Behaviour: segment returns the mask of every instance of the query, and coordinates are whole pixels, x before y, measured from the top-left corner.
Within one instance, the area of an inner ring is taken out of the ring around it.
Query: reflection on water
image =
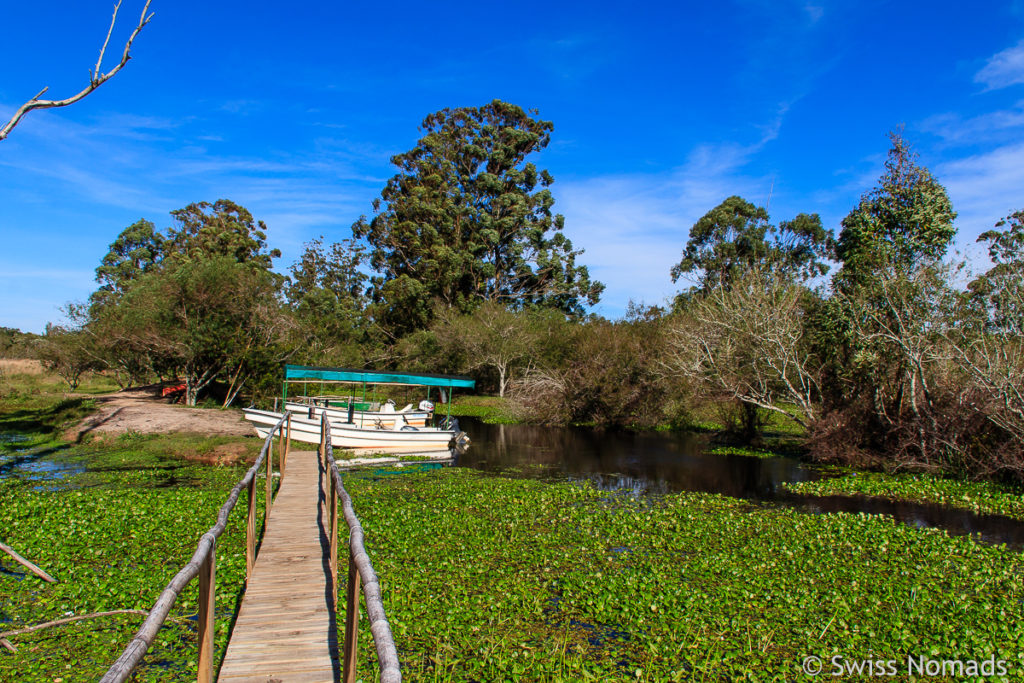
[[[781,493],[781,483],[818,479],[821,473],[793,459],[785,458],[764,459],[732,455],[710,455],[706,453],[707,437],[683,433],[601,431],[587,428],[556,428],[525,425],[491,425],[473,421],[465,426],[472,439],[472,446],[459,458],[458,465],[492,471],[506,471],[513,469],[526,476],[589,481],[602,490],[634,492],[638,494],[660,494],[678,491],[701,491],[754,499],[770,499]]]
[[[782,489],[782,483],[821,479],[822,472],[793,458],[759,458],[735,455],[707,455],[707,437],[695,434],[646,432],[638,433],[576,428],[559,428],[524,425],[491,425],[465,417],[463,427],[472,438],[472,447],[458,457],[457,465],[516,476],[589,482],[603,490],[643,495],[688,491],[711,492],[755,501],[796,507],[809,512],[857,512],[888,515],[916,527],[941,527],[953,534],[975,534],[988,543],[1004,543],[1016,549],[1024,549],[1024,522],[997,515],[983,515],[939,505],[898,502],[860,496],[801,496]]]

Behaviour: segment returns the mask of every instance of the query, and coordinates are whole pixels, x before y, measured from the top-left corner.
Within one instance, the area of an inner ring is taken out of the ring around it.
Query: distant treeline
[[[16,328],[0,327],[0,358],[31,358],[35,356],[37,345],[40,335],[22,332]]]
[[[279,251],[268,248],[266,226],[230,200],[192,204],[171,214],[175,225],[163,231],[144,219],[123,230],[97,269],[98,289],[87,302],[69,307],[70,326],[50,328],[36,346],[40,357],[74,384],[85,369],[104,369],[125,386],[169,376],[184,379],[189,404],[205,393],[228,405],[239,400],[262,402],[279,390],[283,362],[472,373],[483,389],[506,397],[524,417],[535,421],[643,427],[690,424],[698,406],[723,406],[733,432],[752,441],[771,412],[802,426],[811,455],[824,460],[951,472],[977,476],[1024,479],[1024,212],[1011,213],[982,236],[993,265],[973,277],[949,257],[955,213],[944,187],[919,163],[905,141],[894,134],[884,174],[848,214],[836,236],[812,213],[774,224],[765,209],[730,196],[695,223],[671,276],[688,284],[666,308],[632,305],[623,320],[609,321],[585,313],[603,292],[562,232],[563,217],[552,212],[551,176],[526,159],[547,145],[553,125],[499,100],[483,107],[443,110],[425,119],[418,147],[392,159],[399,170],[373,203],[374,216],[358,220],[343,240],[314,239],[284,276],[270,270]]]

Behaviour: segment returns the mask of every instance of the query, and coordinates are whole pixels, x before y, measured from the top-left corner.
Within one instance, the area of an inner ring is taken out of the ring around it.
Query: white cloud
[[[813,5],[809,3],[804,5],[804,10],[812,24],[817,23],[824,15],[824,10],[823,6]]]
[[[971,245],[980,233],[991,228],[997,220],[1015,210],[1024,208],[1024,196],[1021,191],[1024,186],[1024,142],[1003,146],[987,152],[940,164],[935,168],[936,176],[946,187],[958,216],[958,240],[963,247]]]
[[[991,57],[983,68],[975,74],[974,81],[983,84],[989,89],[997,89],[1024,83],[1024,39],[1016,45],[1000,52]]]
[[[744,176],[740,171],[751,156],[764,144],[764,139],[753,145],[702,145],[694,150],[686,164],[669,174],[609,176],[565,183],[556,189],[558,211],[566,216],[566,232],[576,248],[586,249],[579,262],[588,266],[591,277],[605,283],[606,289],[597,311],[610,318],[620,317],[630,299],[650,305],[661,305],[670,301],[687,283],[671,283],[670,270],[680,259],[691,226],[704,214],[730,195],[738,194],[763,203],[769,184],[769,180]]]
[[[1024,127],[1024,100],[1020,100],[1011,108],[990,112],[967,118],[955,113],[946,113],[930,117],[921,123],[922,130],[938,136],[948,143],[973,145],[978,143],[1003,140],[1011,136],[1019,136],[1019,128]]]

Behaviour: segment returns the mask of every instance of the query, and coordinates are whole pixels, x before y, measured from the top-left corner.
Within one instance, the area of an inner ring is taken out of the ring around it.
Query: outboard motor
[[[459,423],[456,417],[446,416],[440,421],[439,427],[444,430],[451,430],[457,433],[460,431]]]
[[[314,418],[314,406],[311,404],[308,409],[308,419],[313,420]]]
[[[354,415],[355,405],[354,401],[350,401],[348,405],[347,420],[349,424],[354,424]]]

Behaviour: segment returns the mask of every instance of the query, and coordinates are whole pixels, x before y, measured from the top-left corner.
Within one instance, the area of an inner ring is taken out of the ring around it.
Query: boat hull
[[[332,444],[335,448],[371,452],[383,452],[390,453],[446,450],[454,447],[457,435],[466,436],[455,431],[424,427],[413,430],[382,429],[374,427],[362,427],[331,421]],[[296,441],[319,444],[320,440],[321,424],[319,418],[309,419],[293,412],[291,422],[291,438]],[[251,422],[257,434],[262,438],[266,438],[272,428],[282,417],[282,413],[252,409],[244,409],[245,418]]]

